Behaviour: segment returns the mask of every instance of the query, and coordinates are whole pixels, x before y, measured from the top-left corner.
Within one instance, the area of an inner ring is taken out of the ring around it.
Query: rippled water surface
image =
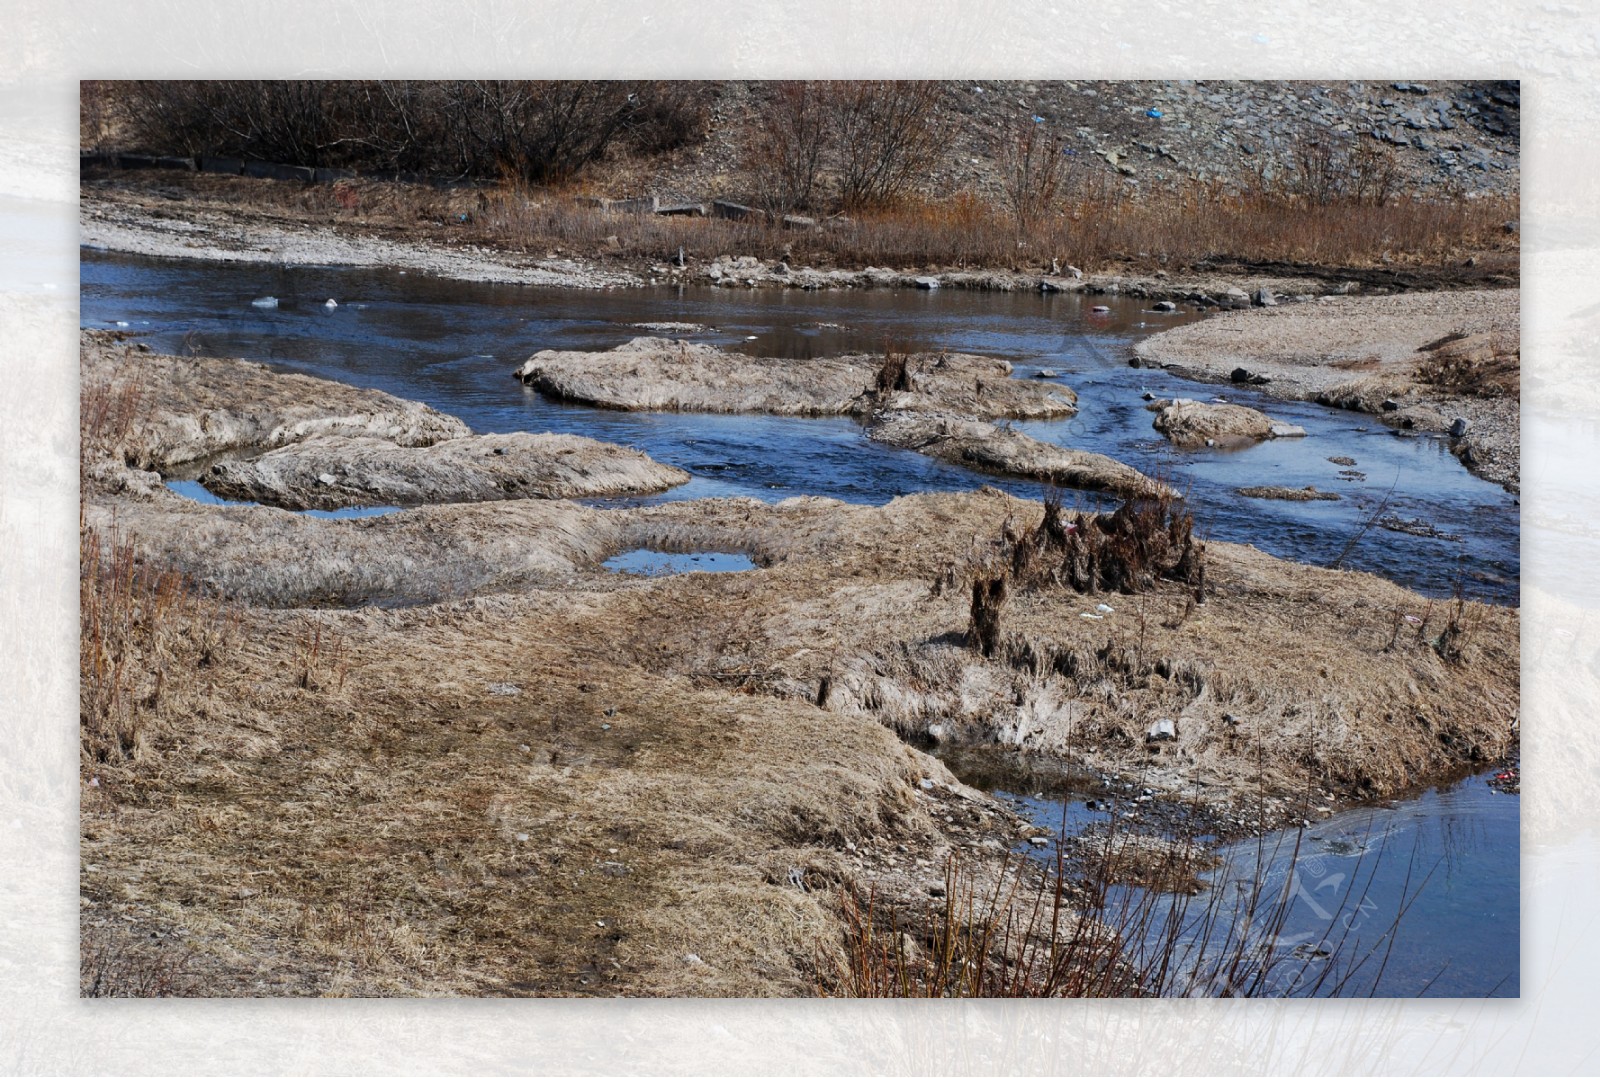
[[[1326,565],[1356,539],[1343,561],[1433,594],[1449,594],[1459,581],[1469,595],[1514,602],[1518,594],[1518,513],[1514,497],[1466,472],[1437,437],[1398,437],[1370,418],[1311,405],[1273,401],[1249,389],[1200,385],[1126,364],[1137,339],[1197,316],[1154,313],[1130,298],[896,290],[822,292],[659,287],[595,292],[447,281],[394,271],[186,262],[83,251],[81,317],[87,327],[125,324],[162,350],[244,357],[424,401],[485,433],[556,429],[628,444],[693,473],[693,481],[659,498],[747,495],[770,500],[808,493],[873,504],[919,490],[966,490],[986,483],[1037,497],[1039,484],[989,476],[867,441],[855,420],[612,412],[552,403],[518,384],[511,371],[541,348],[602,349],[646,333],[631,323],[683,320],[717,327],[705,340],[795,359],[882,347],[886,339],[917,348],[969,351],[1012,359],[1021,378],[1047,371],[1080,394],[1081,412],[1071,421],[1016,424],[1037,438],[1111,455],[1186,490],[1203,534]],[[1174,451],[1153,429],[1141,393],[1164,396],[1227,397],[1307,428],[1310,438],[1268,442],[1241,450]],[[1238,497],[1239,486],[1309,484],[1344,495],[1340,502],[1269,502]],[[1354,539],[1385,500],[1384,514],[1429,521],[1460,541],[1414,536],[1373,528]],[[1329,456],[1353,456],[1364,479],[1346,481]],[[265,295],[278,298],[277,307],[252,306]],[[1112,307],[1110,315],[1091,314],[1094,302]]]

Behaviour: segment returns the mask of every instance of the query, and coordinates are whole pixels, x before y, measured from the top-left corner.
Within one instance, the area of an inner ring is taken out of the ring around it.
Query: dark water
[[[1253,390],[1200,385],[1126,364],[1137,339],[1196,316],[1153,313],[1128,298],[894,290],[834,292],[659,288],[593,292],[447,281],[393,271],[219,264],[138,258],[85,250],[81,267],[82,324],[98,328],[125,322],[160,350],[244,357],[428,402],[481,432],[566,431],[632,445],[695,476],[662,499],[746,494],[771,501],[806,493],[871,504],[920,490],[971,490],[985,483],[1038,497],[1038,483],[993,477],[869,442],[855,420],[610,412],[552,403],[520,385],[510,372],[541,348],[601,349],[647,333],[630,322],[685,321],[718,326],[705,340],[796,359],[896,344],[1004,356],[1027,378],[1046,368],[1080,395],[1081,414],[1068,421],[1017,424],[1036,438],[1112,455],[1185,490],[1202,534],[1319,565],[1337,558],[1386,498],[1385,513],[1428,521],[1462,538],[1457,542],[1370,529],[1343,558],[1345,567],[1369,570],[1429,594],[1448,595],[1459,582],[1468,595],[1515,603],[1519,593],[1518,508],[1513,496],[1468,474],[1436,437],[1402,438],[1358,415],[1262,398]],[[1160,396],[1227,397],[1308,429],[1311,438],[1268,442],[1242,450],[1175,451],[1154,431],[1140,394],[1147,390]],[[1309,484],[1345,495],[1341,502],[1268,502],[1237,497],[1239,486]],[[1353,456],[1365,480],[1344,482],[1327,456]],[[251,306],[265,295],[279,299],[276,309]],[[1068,496],[1089,508],[1100,500],[1088,494]],[[1089,312],[1094,302],[1113,308],[1107,317]]]
[[[1216,959],[1230,951],[1226,934],[1250,922],[1254,894],[1252,944],[1274,957],[1268,994],[1409,997],[1517,997],[1520,992],[1519,798],[1492,790],[1484,774],[1429,789],[1413,799],[1337,813],[1306,826],[1220,846],[1222,866],[1201,876],[1210,887],[1195,898],[1153,896],[1112,887],[1105,900],[1114,924],[1122,911],[1152,911],[1145,946],[1159,954],[1167,925],[1182,923],[1179,964],[1193,973],[1175,979],[1180,994],[1212,994]],[[1067,773],[1008,770],[991,753],[941,754],[959,776],[990,791],[1055,836],[1078,834],[1092,824],[1108,825],[1130,808],[1151,809],[1135,800],[1141,792]],[[1057,842],[1023,850],[1053,866]],[[1268,908],[1282,908],[1283,918],[1266,925]]]

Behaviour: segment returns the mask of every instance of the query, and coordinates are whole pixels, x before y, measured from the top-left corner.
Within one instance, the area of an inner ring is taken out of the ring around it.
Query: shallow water
[[[224,499],[212,493],[198,482],[190,480],[169,480],[164,484],[172,492],[199,503],[240,507],[262,507],[258,502]],[[400,507],[388,506],[367,506],[325,510],[312,509],[297,511],[302,515],[323,519],[353,519],[386,515],[400,511]]]
[[[632,575],[659,576],[693,572],[723,573],[749,571],[758,566],[745,554],[718,552],[670,553],[641,548],[616,555],[606,560],[602,565],[608,570]]]
[[[1430,594],[1447,595],[1460,583],[1469,596],[1516,603],[1520,568],[1517,499],[1466,472],[1438,437],[1399,437],[1366,416],[1268,399],[1251,389],[1202,385],[1127,365],[1131,347],[1140,337],[1198,316],[1149,312],[1139,301],[1116,297],[895,290],[816,292],[659,287],[597,292],[449,281],[392,271],[155,260],[84,250],[81,268],[81,321],[92,328],[126,323],[159,350],[245,357],[423,401],[463,419],[477,432],[566,431],[630,445],[693,474],[692,482],[651,500],[745,494],[771,501],[806,493],[871,504],[921,490],[971,490],[985,483],[1037,498],[1041,484],[990,476],[867,441],[856,420],[613,412],[553,403],[520,385],[510,372],[541,348],[602,349],[648,333],[631,322],[680,321],[714,325],[716,332],[693,338],[794,359],[896,345],[1004,356],[1027,378],[1047,369],[1080,395],[1081,413],[1069,421],[1016,424],[1037,438],[1111,455],[1185,490],[1203,536],[1255,545],[1271,554],[1327,565],[1349,546],[1343,565],[1368,570]],[[1208,397],[1220,394],[1306,428],[1312,437],[1268,442],[1242,450],[1176,451],[1154,431],[1140,395]],[[1344,495],[1340,502],[1269,502],[1238,497],[1239,486],[1309,484]],[[1382,503],[1385,513],[1421,518],[1462,537],[1456,542],[1362,527]],[[1366,479],[1347,483],[1327,456],[1353,456]],[[1069,493],[1069,504],[1102,505],[1099,496]],[[254,308],[251,301],[270,294],[280,300],[277,308]],[[1110,306],[1110,315],[1091,314],[1094,303]]]
[[[1271,973],[1272,995],[1333,995],[1403,997],[1515,997],[1519,995],[1520,854],[1518,797],[1493,791],[1486,773],[1429,789],[1412,799],[1335,813],[1304,828],[1281,831],[1220,846],[1221,868],[1202,874],[1210,888],[1195,898],[1142,895],[1129,888],[1112,888],[1106,897],[1108,910],[1156,907],[1147,946],[1158,952],[1163,942],[1157,929],[1169,907],[1182,919],[1188,966],[1199,970],[1226,951],[1225,934],[1245,923],[1250,894],[1266,896],[1256,905],[1258,925],[1267,906],[1282,902],[1283,920],[1252,938],[1281,957]],[[1131,808],[1149,809],[1135,800],[1142,791],[1109,787],[1077,775],[1011,771],[1010,789],[995,786],[1007,768],[993,750],[980,753],[940,753],[958,776],[990,791],[1055,837],[1043,848],[1025,844],[1018,849],[1054,866],[1058,837],[1076,835],[1092,823],[1109,824]],[[1187,988],[1198,995],[1215,991],[1203,972]],[[1206,917],[1214,895],[1224,916]]]

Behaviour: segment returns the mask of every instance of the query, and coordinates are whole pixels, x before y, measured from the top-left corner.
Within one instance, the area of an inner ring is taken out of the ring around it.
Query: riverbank
[[[111,654],[88,627],[84,655],[111,657],[124,694],[83,755],[85,938],[129,942],[132,930],[189,961],[197,994],[810,994],[845,944],[837,897],[850,887],[913,911],[937,901],[946,855],[959,849],[966,872],[996,871],[1010,846],[1035,832],[905,742],[997,743],[1137,781],[1157,798],[1256,828],[1306,818],[1502,752],[1515,739],[1517,611],[1474,603],[1436,604],[1370,575],[1310,568],[1223,543],[1206,543],[1203,585],[1161,580],[1141,596],[1020,586],[1004,609],[990,654],[968,645],[972,579],[1037,522],[1039,503],[992,492],[907,496],[878,507],[799,497],[772,504],[742,497],[601,510],[553,498],[434,504],[362,520],[323,520],[275,508],[199,505],[164,486],[165,471],[305,447],[336,454],[349,427],[373,438],[444,444],[472,437],[460,421],[408,401],[245,364],[159,356],[107,335],[85,333],[83,520],[110,572],[174,572],[211,599],[170,608],[152,646]],[[605,559],[637,549],[745,552],[757,570],[640,579],[606,571]],[[85,577],[85,611],[123,593],[92,571]],[[119,422],[117,385],[148,386]]]
[[[1379,296],[1324,297],[1316,302],[1229,312],[1153,336],[1135,346],[1138,362],[1200,381],[1247,385],[1276,398],[1313,401],[1369,414],[1404,435],[1412,431],[1448,435],[1453,451],[1471,471],[1514,492],[1520,488],[1520,301],[1516,291],[1494,290]]]
[[[794,232],[746,222],[703,218],[654,218],[584,207],[553,194],[537,208],[499,206],[504,197],[475,190],[449,192],[365,181],[354,185],[360,209],[347,209],[332,190],[261,180],[170,171],[86,176],[80,192],[80,241],[91,248],[158,257],[331,266],[392,266],[456,279],[594,289],[677,283],[812,290],[897,287],[1128,295],[1152,300],[1230,306],[1264,289],[1278,297],[1313,296],[1352,290],[1385,291],[1506,286],[1518,280],[1515,244],[1440,261],[1340,265],[1229,261],[1169,267],[1165,258],[1125,256],[1086,270],[1049,258],[1032,270],[1015,257],[944,264],[829,254],[819,248],[811,262],[793,251],[803,238]]]

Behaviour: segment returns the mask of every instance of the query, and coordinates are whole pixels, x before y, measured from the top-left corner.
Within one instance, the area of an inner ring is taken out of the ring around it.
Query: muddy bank
[[[688,481],[689,474],[655,461],[635,450],[569,434],[517,434],[464,436],[417,449],[378,439],[327,436],[304,440],[249,460],[219,462],[200,478],[206,488],[224,498],[253,501],[292,510],[341,508],[364,505],[416,505],[532,498],[576,498],[660,492]]]
[[[1230,312],[1148,338],[1135,347],[1139,361],[1205,382],[1247,382],[1272,396],[1318,402],[1365,412],[1402,431],[1452,432],[1450,447],[1472,472],[1515,491],[1520,485],[1519,296],[1513,289],[1366,297],[1329,297],[1316,302]]]
[[[266,365],[245,361],[159,355],[121,334],[85,330],[81,334],[80,367],[85,422],[94,425],[94,435],[115,438],[116,445],[101,447],[109,454],[140,468],[165,470],[224,454],[255,453],[314,437],[331,435],[382,439],[398,446],[425,446],[471,433],[463,422],[420,403],[309,376],[272,372]]]
[[[918,452],[960,465],[994,473],[1032,478],[1075,489],[1107,491],[1130,496],[1175,495],[1171,488],[1108,456],[1054,445],[993,424],[960,416],[903,412],[880,413],[869,428],[868,435],[874,441]]]
[[[957,412],[985,419],[1012,418],[1048,419],[1076,414],[1076,395],[1061,385],[1011,378],[1012,366],[1005,360],[962,354],[917,354],[904,357],[904,371],[880,387],[885,359],[860,355],[804,360],[749,356],[706,345],[643,336],[605,352],[541,351],[530,357],[515,373],[523,383],[554,399],[617,410],[752,413],[801,416],[868,415],[876,410]]]
[[[318,378],[275,372],[263,365],[244,361],[158,355],[118,334],[84,330],[79,351],[86,435],[84,475],[115,486],[148,489],[153,473],[200,471],[201,480],[214,494],[293,509],[334,509],[348,506],[652,493],[686,482],[689,475],[630,449],[571,435],[537,434],[474,436],[462,421],[419,403]]]

